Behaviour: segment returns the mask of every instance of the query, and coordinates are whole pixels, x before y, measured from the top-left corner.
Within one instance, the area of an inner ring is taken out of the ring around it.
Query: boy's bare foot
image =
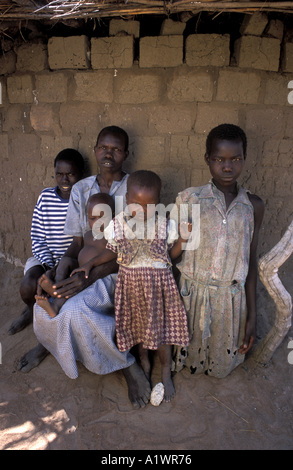
[[[138,408],[146,406],[150,399],[151,389],[150,384],[145,375],[143,370],[139,366],[136,362],[129,367],[123,370],[123,373],[127,382],[128,388],[128,392],[129,398],[134,408],[138,409]]]
[[[49,301],[49,299],[45,296],[41,296],[35,295],[36,303],[48,313],[52,318],[56,317],[56,313],[52,305]]]
[[[19,361],[17,368],[20,372],[26,373],[30,372],[33,368],[37,367],[45,358],[49,353],[41,344],[39,344],[23,356]]]
[[[30,307],[26,306],[21,315],[18,319],[13,322],[9,328],[8,333],[9,335],[13,335],[21,331],[25,328],[30,324],[32,323],[33,317],[33,311]]]
[[[56,295],[54,294],[55,290],[53,288],[54,283],[45,273],[40,277],[39,282],[39,284],[45,292],[49,294],[52,298],[53,297]]]

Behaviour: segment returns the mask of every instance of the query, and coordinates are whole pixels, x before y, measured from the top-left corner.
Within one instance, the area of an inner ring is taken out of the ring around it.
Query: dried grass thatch
[[[94,0],[78,0],[74,1],[54,0],[50,1],[46,0],[0,0],[0,19],[11,20],[40,20],[47,19],[51,20],[66,19],[79,19],[109,17],[122,17],[126,18],[138,15],[163,14],[168,15],[180,13],[187,11],[194,14],[203,11],[235,12],[250,13],[257,11],[293,13],[293,1],[244,1],[240,0],[228,1],[224,0],[212,1],[161,0],[104,0],[100,1]]]

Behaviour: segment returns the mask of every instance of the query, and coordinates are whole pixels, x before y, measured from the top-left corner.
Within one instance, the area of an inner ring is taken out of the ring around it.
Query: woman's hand
[[[56,298],[65,298],[67,299],[77,294],[86,288],[88,285],[87,279],[85,277],[83,272],[79,272],[66,279],[56,283],[53,286]]]
[[[67,299],[77,294],[88,287],[92,284],[99,279],[109,275],[110,274],[117,273],[118,269],[118,266],[115,258],[109,262],[103,265],[95,267],[91,270],[88,278],[85,278],[84,272],[78,272],[70,277],[64,280],[57,282],[53,285],[55,292],[54,296],[58,298],[65,298]]]

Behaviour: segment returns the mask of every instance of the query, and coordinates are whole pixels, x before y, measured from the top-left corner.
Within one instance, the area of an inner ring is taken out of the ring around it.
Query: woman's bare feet
[[[53,318],[57,315],[57,313],[54,309],[52,304],[49,301],[48,297],[36,295],[35,297],[36,301],[37,304],[42,308]]]

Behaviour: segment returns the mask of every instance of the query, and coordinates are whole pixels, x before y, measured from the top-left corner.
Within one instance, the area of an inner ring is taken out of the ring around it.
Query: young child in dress
[[[89,197],[87,204],[87,213],[90,229],[85,234],[83,238],[83,246],[78,255],[78,259],[71,258],[69,264],[67,257],[66,262],[67,269],[69,270],[68,275],[77,267],[85,264],[94,257],[99,255],[106,247],[107,243],[104,236],[94,237],[92,229],[96,223],[103,217],[103,223],[98,225],[98,230],[102,233],[113,217],[115,209],[114,199],[109,194],[103,193],[96,193]],[[37,294],[35,297],[37,304],[41,307],[53,318],[58,314],[61,308],[67,299],[65,298],[53,298],[54,289],[53,285],[60,280],[59,277],[58,267],[57,266],[55,282],[53,281],[44,274],[40,279],[39,284],[44,291],[52,296],[50,299],[45,295]],[[65,258],[64,256],[60,261],[61,264]],[[64,273],[63,268],[60,272]],[[108,208],[108,211],[104,210]]]
[[[116,256],[119,269],[115,293],[115,309],[117,344],[120,351],[127,351],[137,344],[142,367],[149,380],[151,371],[148,350],[158,350],[160,360],[162,368],[162,380],[165,392],[164,400],[169,401],[174,397],[175,391],[171,376],[171,345],[175,344],[185,346],[189,343],[189,338],[186,313],[180,297],[178,289],[171,270],[172,266],[171,260],[179,256],[191,228],[190,224],[186,231],[186,238],[178,237],[176,223],[163,216],[156,214],[154,207],[159,203],[160,197],[161,181],[158,175],[150,171],[141,170],[133,173],[128,177],[126,200],[127,208],[110,222],[104,233],[108,241],[108,256],[105,252],[81,268],[87,276],[91,268]],[[152,237],[148,231],[151,226],[154,229]]]
[[[180,290],[188,315],[189,330],[191,338],[188,348],[175,348],[175,371],[187,366],[192,374],[201,372],[218,377],[224,377],[243,361],[246,353],[251,349],[256,333],[256,291],[257,269],[256,255],[259,232],[264,212],[264,203],[258,196],[251,194],[237,183],[245,164],[247,142],[245,133],[237,126],[229,124],[222,124],[211,130],[207,138],[205,159],[213,179],[205,186],[189,188],[178,194],[176,202],[179,211],[181,204],[188,204],[190,215],[193,204],[200,204],[200,243],[196,250],[184,252],[178,266],[181,274],[180,281]]]

